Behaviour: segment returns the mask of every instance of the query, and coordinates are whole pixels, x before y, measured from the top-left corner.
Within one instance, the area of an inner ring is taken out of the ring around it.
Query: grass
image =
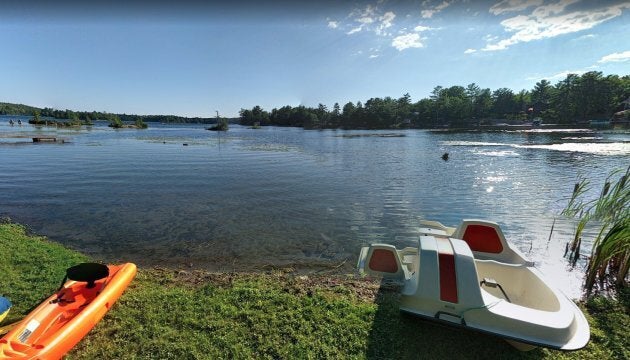
[[[71,251],[58,244],[48,241],[42,237],[27,236],[22,225],[6,224],[0,224],[0,296],[8,297],[14,305],[2,324],[7,324],[18,320],[58,289],[65,274],[65,270],[74,264],[86,261],[88,258],[76,252]]]
[[[519,352],[498,338],[426,322],[398,311],[398,290],[393,285],[350,275],[322,276],[299,276],[280,271],[269,273],[213,273],[155,268],[139,270],[137,277],[109,313],[68,355],[68,359],[250,359],[309,359],[332,358],[371,359],[462,358],[525,359],[563,358],[570,359],[630,359],[630,340],[626,334],[630,324],[630,291],[621,291],[620,301],[597,297],[582,305],[591,326],[592,340],[585,349],[569,353],[540,349],[525,353]],[[13,224],[0,224],[0,270],[3,275],[0,284],[0,293],[10,298],[15,305],[4,324],[20,318],[58,287],[66,267],[87,260],[84,256],[41,238],[26,235],[23,227]]]

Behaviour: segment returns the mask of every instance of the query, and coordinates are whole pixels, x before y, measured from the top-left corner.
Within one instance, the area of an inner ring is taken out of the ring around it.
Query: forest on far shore
[[[563,80],[552,85],[548,80],[542,80],[536,83],[533,89],[516,92],[507,88],[496,89],[482,88],[474,83],[465,86],[454,86],[448,87],[436,86],[429,97],[413,102],[408,93],[397,99],[389,97],[381,98],[372,98],[362,103],[349,102],[342,106],[336,102],[330,110],[324,103],[315,108],[302,106],[285,106],[267,111],[258,106],[240,111],[240,124],[251,125],[257,123],[261,125],[294,126],[309,128],[381,129],[402,128],[472,127],[499,122],[509,122],[514,123],[527,122],[539,117],[544,123],[564,124],[568,125],[584,123],[590,120],[609,120],[615,113],[630,107],[630,76],[604,75],[600,72],[592,71],[582,75],[570,74]],[[627,120],[628,114],[624,114]]]
[[[630,110],[619,115],[620,111],[630,108],[630,75],[605,75],[601,72],[593,71],[581,74],[568,74],[565,79],[552,84],[547,80],[538,81],[533,89],[516,92],[507,88],[492,90],[473,83],[466,86],[435,87],[429,97],[413,102],[408,92],[397,99],[391,97],[371,98],[364,102],[348,102],[342,106],[336,102],[331,109],[320,103],[317,107],[297,106],[288,105],[268,111],[259,106],[240,110],[239,118],[227,119],[247,126],[260,125],[290,126],[311,129],[336,128],[353,129],[435,128],[446,127],[466,128],[503,122],[516,123],[530,122],[537,118],[548,124],[574,125],[586,123],[591,120],[607,120],[613,118],[627,122],[630,118]],[[114,121],[118,118],[124,122],[199,123],[216,123],[219,118],[186,117],[171,115],[136,115],[39,108],[20,104],[0,103],[0,115],[27,115],[58,119],[78,119],[87,123],[93,120]]]

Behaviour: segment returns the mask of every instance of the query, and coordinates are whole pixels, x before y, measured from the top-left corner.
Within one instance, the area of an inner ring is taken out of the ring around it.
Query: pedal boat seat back
[[[409,256],[416,257],[417,249],[413,248],[406,248],[402,250],[397,250],[393,245],[385,244],[373,244],[368,247],[362,247],[357,266],[360,272],[391,279],[404,280],[410,278],[413,270],[412,265],[413,260]]]
[[[531,264],[520,251],[508,243],[500,227],[496,222],[474,219],[464,219],[460,225],[455,230],[451,237],[457,239],[461,239],[465,241],[471,249],[475,259],[483,259],[499,261],[503,263],[520,264]]]

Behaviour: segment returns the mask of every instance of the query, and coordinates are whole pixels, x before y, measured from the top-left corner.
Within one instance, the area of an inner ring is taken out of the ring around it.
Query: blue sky
[[[0,4],[0,101],[63,109],[142,114],[172,114],[186,116],[214,116],[216,109],[224,116],[237,116],[239,109],[259,105],[268,110],[286,105],[317,106],[320,102],[331,108],[335,102],[364,101],[372,97],[399,97],[408,92],[414,101],[427,97],[435,86],[465,85],[472,83],[491,88],[531,89],[538,80],[547,79],[554,84],[571,72],[601,71],[605,74],[630,75],[630,1],[528,0],[481,1],[431,0],[408,1],[400,0],[302,2],[298,1],[237,1],[216,3],[181,0],[177,2],[121,1],[60,1],[53,4],[43,1],[24,2],[9,0]]]

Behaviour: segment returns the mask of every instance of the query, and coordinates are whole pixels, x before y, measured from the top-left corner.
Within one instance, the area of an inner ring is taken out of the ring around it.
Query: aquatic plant
[[[107,126],[114,128],[121,128],[123,127],[123,123],[121,119],[117,116],[114,116],[110,121],[109,125]]]
[[[586,272],[584,287],[588,295],[593,291],[597,279],[602,287],[607,279],[619,286],[625,286],[630,267],[630,184],[627,180],[630,173],[630,167],[615,182],[611,180],[623,170],[616,170],[610,173],[605,182],[599,197],[595,200],[585,201],[584,196],[589,189],[589,181],[583,178],[575,185],[573,193],[566,208],[562,211],[563,215],[577,220],[575,234],[570,246],[569,258],[575,263],[579,257],[582,234],[588,223],[594,223],[600,228],[594,240]]]
[[[214,131],[226,131],[229,129],[228,120],[224,118],[218,118],[217,121],[216,125],[215,125],[211,127],[207,128],[207,130]]]
[[[140,129],[144,129],[148,128],[148,125],[141,119],[143,118],[137,118],[135,122],[135,126]]]

